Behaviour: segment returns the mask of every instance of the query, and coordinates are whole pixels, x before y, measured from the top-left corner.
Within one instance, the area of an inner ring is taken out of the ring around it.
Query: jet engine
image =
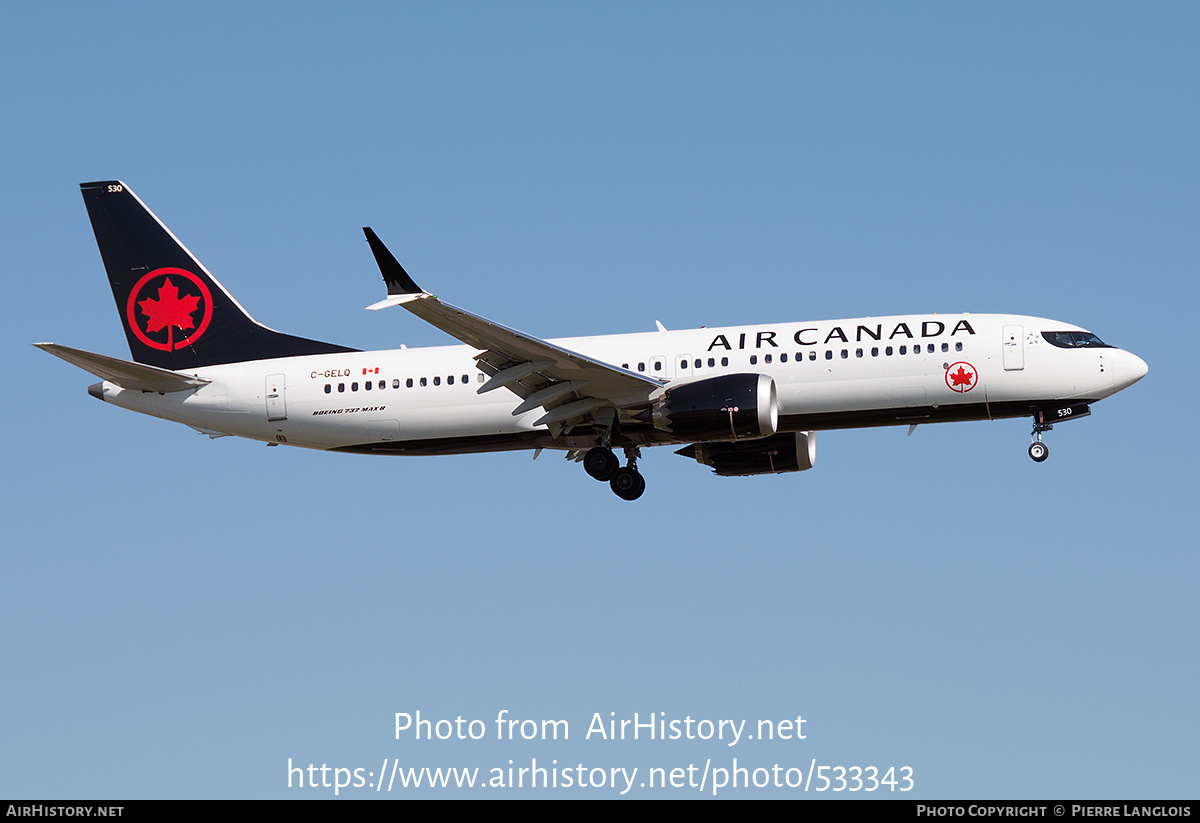
[[[722,476],[743,476],[801,471],[812,468],[815,461],[815,432],[800,432],[793,434],[781,434],[753,441],[735,442],[699,443],[677,450],[676,454],[692,458],[703,464],[713,467],[715,474]]]
[[[668,387],[654,402],[650,419],[655,428],[675,435],[682,439],[701,441],[767,437],[774,434],[778,425],[779,405],[774,378],[760,374],[734,374],[718,376]]]

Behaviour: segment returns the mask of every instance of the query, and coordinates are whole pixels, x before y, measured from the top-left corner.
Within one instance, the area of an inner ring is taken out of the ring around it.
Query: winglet
[[[389,296],[425,294],[422,290],[412,279],[371,228],[363,227],[364,233],[373,253],[387,286]]]

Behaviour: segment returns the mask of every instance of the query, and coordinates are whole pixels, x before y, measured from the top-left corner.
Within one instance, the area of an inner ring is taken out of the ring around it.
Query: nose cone
[[[1113,382],[1115,390],[1119,391],[1135,383],[1144,377],[1148,372],[1148,366],[1142,359],[1126,351],[1118,350],[1114,362]]]

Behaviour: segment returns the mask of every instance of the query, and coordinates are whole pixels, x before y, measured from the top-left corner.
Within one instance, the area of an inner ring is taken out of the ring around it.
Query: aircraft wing
[[[370,228],[363,227],[365,234],[388,287],[389,297],[367,308],[373,310],[399,305],[459,340],[482,351],[475,358],[480,368],[492,377],[476,391],[480,394],[504,387],[515,393],[524,401],[513,409],[514,417],[542,406],[546,412],[534,424],[551,426],[557,433],[588,419],[610,419],[617,408],[645,403],[653,392],[663,385],[662,381],[609,364],[504,326],[443,302],[417,285]]]

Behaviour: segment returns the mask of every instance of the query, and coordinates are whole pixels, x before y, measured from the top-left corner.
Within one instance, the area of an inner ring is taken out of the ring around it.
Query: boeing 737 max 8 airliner
[[[1143,360],[1074,325],[1034,317],[1005,315],[917,315],[790,323],[545,340],[510,329],[443,302],[417,285],[369,227],[365,234],[389,293],[370,309],[400,305],[466,345],[366,352],[276,332],[257,323],[121,181],[106,181],[80,185],[135,362],[46,343],[37,346],[102,378],[87,391],[104,402],[188,425],[213,437],[227,435],[323,450],[376,454],[427,455],[525,449],[560,449],[625,500],[637,499],[646,485],[636,466],[642,447],[666,445],[726,476],[801,471],[814,465],[816,430],[1032,416],[1030,456],[1040,463],[1049,453],[1041,437],[1053,424],[1089,415],[1091,404],[1135,383],[1148,372]],[[624,451],[623,467],[613,449]]]

